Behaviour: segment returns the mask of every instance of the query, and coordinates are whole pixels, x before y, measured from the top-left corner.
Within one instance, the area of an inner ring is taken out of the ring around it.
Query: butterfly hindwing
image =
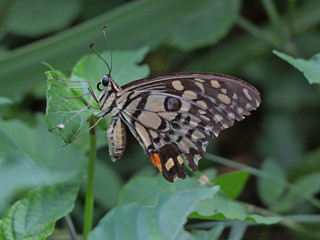
[[[172,74],[138,80],[123,86],[116,105],[119,109],[121,118],[125,121],[145,151],[151,157],[153,153],[162,162],[159,169],[167,180],[172,181],[177,177],[181,178],[185,177],[183,161],[181,162],[182,156],[186,159],[190,168],[194,171],[198,169],[198,160],[205,155],[207,145],[214,135],[218,135],[221,130],[232,126],[235,120],[241,120],[260,104],[260,98],[259,93],[254,87],[243,81],[233,77],[218,74],[204,73],[183,73],[179,74]]]

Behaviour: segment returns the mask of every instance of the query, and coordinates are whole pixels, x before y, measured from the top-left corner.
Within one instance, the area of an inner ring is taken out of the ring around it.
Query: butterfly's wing
[[[259,92],[251,85],[239,79],[229,76],[210,73],[177,73],[138,80],[123,86],[116,105],[120,112],[120,116],[127,124],[129,128],[152,161],[159,169],[168,181],[173,181],[177,178],[185,178],[183,155],[192,171],[198,170],[198,160],[206,154],[206,146],[213,135],[217,136],[220,131],[233,125],[235,120],[240,121],[254,109],[258,107],[261,101]]]

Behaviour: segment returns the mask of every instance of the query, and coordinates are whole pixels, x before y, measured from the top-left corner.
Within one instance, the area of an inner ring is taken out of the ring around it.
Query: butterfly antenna
[[[91,43],[90,46],[91,50],[106,64],[109,70],[109,75],[111,73],[111,69],[109,65],[101,55],[95,50],[93,46],[94,46],[94,43]]]
[[[110,71],[109,74],[111,74],[112,68],[112,53],[109,43],[105,30],[106,27],[107,29],[107,25],[105,25],[104,27],[103,25],[102,31],[106,41],[108,49],[110,53],[110,60],[111,58],[110,62],[111,64],[110,63],[111,67],[111,71],[109,68]]]

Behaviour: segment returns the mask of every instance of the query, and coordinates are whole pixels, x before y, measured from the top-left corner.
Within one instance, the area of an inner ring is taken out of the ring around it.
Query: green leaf
[[[41,188],[33,190],[27,193],[25,197],[15,203],[7,212],[2,221],[1,228],[1,233],[4,240],[9,240],[30,239],[37,240],[44,239],[52,233],[56,221],[69,213],[74,208],[74,201],[77,195],[80,182],[66,184],[68,183],[45,186]]]
[[[44,84],[43,75],[45,68],[38,63],[45,59],[58,69],[65,71],[69,70],[76,60],[89,52],[88,43],[95,41],[99,48],[105,47],[105,41],[101,33],[101,27],[108,22],[108,33],[111,46],[113,50],[118,49],[139,48],[145,46],[156,47],[164,42],[171,43],[177,48],[188,49],[213,44],[226,35],[233,25],[239,10],[239,0],[202,0],[198,1],[188,0],[164,0],[160,1],[147,0],[143,1],[132,1],[105,14],[58,34],[16,50],[0,58],[0,78],[3,82],[0,91],[0,95],[9,96],[14,100],[21,99],[24,94],[40,84]],[[115,57],[113,62],[118,62]],[[20,77],[22,72],[24,77]]]
[[[313,57],[306,61],[306,60],[298,58],[294,58],[288,55],[275,50],[272,52],[275,54],[292,65],[304,74],[305,78],[309,81],[310,84],[316,83],[320,84],[320,54],[317,54],[313,56]]]
[[[83,172],[86,168],[86,155],[73,145],[63,148],[62,143],[59,137],[49,133],[43,117],[37,117],[37,127],[33,128],[20,121],[16,120],[5,121],[0,119],[0,149],[1,155],[4,161],[1,165],[0,172],[0,205],[14,197],[18,190],[23,190],[31,187],[38,186],[66,181],[79,173]]]
[[[262,216],[254,213],[250,213],[238,202],[232,200],[221,194],[217,194],[213,199],[205,200],[198,203],[196,207],[195,212],[188,217],[195,218],[215,220],[232,220],[249,221],[254,222],[258,224],[273,224],[278,223],[282,219],[279,217],[272,217]]]
[[[184,189],[175,194],[165,193],[160,194],[156,203],[148,206],[142,206],[137,203],[131,203],[119,206],[110,211],[100,222],[97,226],[91,233],[89,239],[99,240],[100,239],[110,239],[115,240],[119,239],[123,240],[128,239],[150,239],[150,235],[154,239],[188,239],[189,233],[184,230],[183,226],[186,222],[187,217],[194,209],[196,204],[200,201],[206,199],[213,198],[218,190],[217,186],[216,187],[205,188],[193,190]]]
[[[7,105],[9,105],[13,103],[14,102],[10,99],[9,98],[0,96],[0,106]]]
[[[8,32],[25,36],[31,37],[35,37],[50,33],[51,32],[59,30],[66,26],[73,21],[81,9],[81,3],[77,0],[71,0],[67,1],[59,0],[52,1],[48,0],[31,0],[27,1],[21,0],[16,0],[10,7],[2,27]],[[32,6],[32,11],[25,10]]]
[[[259,196],[264,204],[267,206],[274,205],[272,204],[277,204],[277,202],[285,190],[286,186],[285,187],[286,177],[284,170],[279,166],[275,160],[271,159],[265,159],[261,167],[261,170],[271,177],[269,178],[258,178],[258,192]],[[283,180],[282,183],[279,179]]]
[[[316,172],[320,172],[320,148],[317,149],[305,155],[297,162],[293,165],[288,174],[289,179],[294,181],[303,176],[312,173]]]
[[[224,228],[222,225],[218,225],[220,226],[215,227],[208,231],[197,231],[191,235],[188,239],[193,240],[214,240],[219,239],[220,236]]]
[[[90,108],[84,111],[65,125],[64,122],[71,118],[82,109],[83,109],[88,105],[99,107],[91,95],[87,95],[80,98],[73,98],[89,92],[88,88],[90,83],[98,99],[99,96],[96,87],[97,84],[108,71],[106,65],[95,54],[81,58],[73,69],[71,80],[76,81],[89,81],[87,82],[71,82],[59,80],[57,79],[62,79],[67,80],[65,76],[61,73],[57,71],[51,71],[47,72],[48,78],[47,101],[46,119],[51,130],[61,124],[64,125],[53,130],[61,136],[66,143],[69,143],[75,137],[89,128],[88,124],[86,120],[90,117],[100,113],[100,111],[93,108]],[[120,60],[119,64],[114,64],[112,74],[113,78],[120,86],[130,81],[134,80],[133,77],[139,78],[146,77],[150,71],[146,65],[138,65],[144,58],[148,50],[147,48],[142,48],[135,51],[117,51],[113,52],[113,57]],[[109,57],[108,53],[103,53],[102,56],[107,59]],[[65,87],[84,87],[81,89],[71,89]],[[103,126],[107,127],[107,122],[104,122]],[[58,85],[62,87],[57,87],[51,84]]]
[[[320,192],[320,185],[314,183],[319,183],[320,181],[320,172],[316,172],[309,174],[302,177],[298,179],[293,183],[288,192],[284,196],[271,206],[270,207],[273,211],[284,212],[290,211],[293,207],[304,202],[306,199],[319,192]]]
[[[250,175],[248,172],[242,171],[236,171],[221,175],[215,179],[213,180],[214,184],[219,185],[224,192],[227,196],[234,199],[238,197],[245,185]]]
[[[125,185],[121,191],[119,198],[119,205],[122,205],[130,203],[138,203],[141,205],[147,205],[154,204],[157,200],[160,193],[175,194],[186,189],[191,190],[195,190],[203,188],[207,189],[211,187],[208,185],[201,185],[198,181],[198,179],[193,177],[184,179],[184,180],[180,179],[176,180],[174,184],[167,182],[160,174],[157,176],[152,178],[148,177],[139,177],[133,178],[130,182]]]

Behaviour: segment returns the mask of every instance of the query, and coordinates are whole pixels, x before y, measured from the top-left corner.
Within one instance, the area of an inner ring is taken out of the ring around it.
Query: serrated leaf
[[[297,69],[304,74],[305,78],[309,81],[310,84],[316,83],[320,84],[320,54],[317,54],[308,60],[306,60],[299,58],[293,58],[293,57],[275,50],[272,52],[276,55],[289,63]]]
[[[70,212],[74,205],[74,201],[77,195],[80,181],[76,183],[68,183],[45,186],[31,191],[26,194],[24,198],[16,202],[7,212],[2,221],[1,228],[1,233],[4,240],[10,240],[29,239],[36,240],[44,239],[52,233],[56,221]]]
[[[183,190],[175,194],[164,193],[160,194],[158,200],[154,205],[142,206],[137,203],[131,203],[117,207],[112,210],[105,216],[91,233],[88,239],[97,240],[101,239],[105,240],[110,239],[114,240],[139,239],[148,239],[152,236],[153,239],[185,239],[190,235],[183,228],[188,215],[194,210],[196,203],[202,200],[214,197],[219,188],[216,187],[212,187],[208,189]]]
[[[221,175],[215,179],[213,181],[214,184],[219,185],[226,195],[234,199],[238,197],[246,183],[250,175],[248,172],[242,171],[235,171],[225,174]]]
[[[254,222],[258,224],[273,224],[277,223],[282,219],[279,217],[269,217],[263,216],[253,213],[249,213],[240,203],[230,199],[225,196],[221,194],[217,194],[213,199],[205,200],[198,203],[195,210],[195,213],[193,213],[188,217],[193,218],[207,219],[216,220],[232,220],[249,221]]]
[[[265,159],[262,165],[261,166],[261,170],[271,177],[269,178],[258,178],[257,187],[258,185],[258,192],[261,199],[263,203],[267,206],[269,206],[273,204],[277,204],[281,195],[285,191],[286,187],[285,184],[286,180],[286,176],[284,171],[278,163],[272,159]],[[279,179],[283,180],[282,183]],[[275,178],[277,180],[272,180]]]
[[[63,139],[67,143],[71,142],[74,138],[83,132],[88,129],[87,119],[100,113],[100,110],[92,108],[86,109],[66,124],[63,124],[88,105],[99,107],[91,95],[84,96],[74,99],[74,97],[89,93],[88,87],[90,83],[98,99],[99,93],[96,89],[97,84],[108,71],[107,66],[95,54],[81,58],[73,69],[70,80],[75,81],[82,81],[80,82],[71,82],[63,76],[60,72],[54,71],[47,72],[48,77],[47,104],[46,119],[49,125],[49,129],[56,128],[54,131],[58,133]],[[113,58],[119,58],[119,63],[114,65],[112,71],[113,78],[120,86],[125,83],[134,80],[133,77],[141,78],[147,76],[149,70],[146,65],[138,65],[148,52],[148,48],[143,48],[133,51],[117,51],[113,52]],[[106,52],[100,55],[108,60],[109,54]],[[108,121],[104,119],[103,125],[106,128]],[[51,84],[62,86],[63,87],[57,87]],[[75,89],[73,87],[82,87]],[[68,81],[58,80],[63,79]]]

